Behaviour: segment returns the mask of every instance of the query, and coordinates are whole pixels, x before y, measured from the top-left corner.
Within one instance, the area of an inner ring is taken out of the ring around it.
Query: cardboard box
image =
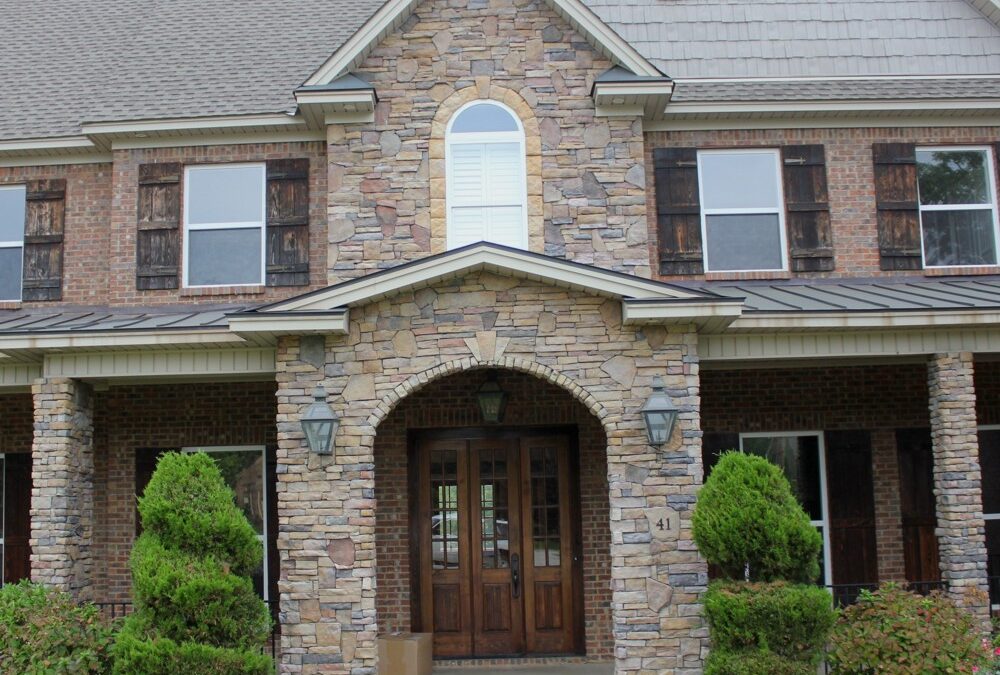
[[[433,644],[432,633],[398,633],[379,636],[377,640],[378,662],[378,675],[431,675],[432,669],[432,652]]]

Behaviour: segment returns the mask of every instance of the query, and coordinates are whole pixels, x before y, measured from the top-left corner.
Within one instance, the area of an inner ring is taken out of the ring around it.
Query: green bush
[[[138,506],[144,529],[133,548],[131,559],[135,612],[127,619],[116,641],[114,673],[122,675],[158,675],[195,674],[230,675],[274,672],[272,659],[260,654],[270,632],[270,618],[265,604],[258,598],[248,577],[261,563],[263,550],[254,530],[237,506],[214,461],[206,454],[167,453],[161,459]]]
[[[713,647],[729,652],[767,652],[816,666],[826,643],[826,638],[836,618],[831,610],[832,598],[827,589],[806,585],[795,585],[784,582],[760,583],[712,582],[704,598],[705,613],[712,630]]]
[[[816,675],[818,667],[809,662],[796,661],[767,651],[757,651],[743,650],[731,651],[713,648],[705,664],[704,675]]]
[[[974,617],[940,594],[923,597],[903,590],[896,584],[885,584],[876,592],[863,592],[857,602],[843,611],[831,634],[831,647],[828,658],[833,673],[840,675],[885,674],[898,675],[922,675],[928,673],[971,673],[984,668],[993,661],[992,645],[984,639]]]
[[[729,579],[742,580],[747,572],[751,581],[783,580],[806,583],[814,582],[819,576],[818,556],[822,545],[822,538],[796,499],[782,470],[763,458],[737,452],[728,452],[723,454],[700,492],[692,518],[693,537],[702,555]]]
[[[113,626],[103,620],[97,608],[91,604],[79,605],[69,594],[24,581],[0,588],[0,670],[5,673],[19,673],[25,675],[37,675],[57,673],[103,674],[111,672],[111,651],[114,635]]]

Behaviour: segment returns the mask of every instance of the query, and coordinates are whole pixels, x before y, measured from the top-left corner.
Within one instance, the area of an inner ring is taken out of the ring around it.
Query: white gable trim
[[[705,300],[705,296],[638,277],[606,271],[598,268],[491,244],[476,244],[339,284],[323,290],[263,307],[254,312],[259,315],[281,312],[324,312],[360,304],[366,304],[405,290],[429,285],[439,281],[483,269],[506,275],[519,277],[607,296],[627,298]]]
[[[1000,27],[1000,1],[996,0],[969,0],[970,4],[977,9],[991,22],[998,27]]]
[[[375,46],[408,18],[419,0],[389,0],[305,82],[304,86],[325,85],[348,73],[359,66]],[[592,46],[617,64],[631,71],[636,75],[662,77],[662,73],[614,31],[579,0],[546,0],[547,4],[583,35]]]

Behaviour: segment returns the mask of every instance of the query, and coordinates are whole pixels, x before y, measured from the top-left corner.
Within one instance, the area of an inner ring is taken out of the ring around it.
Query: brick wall
[[[898,272],[881,272],[880,268],[875,203],[872,143],[909,142],[930,145],[974,144],[989,145],[1000,139],[1000,127],[954,127],[938,128],[916,127],[911,128],[853,128],[651,132],[646,134],[647,195],[650,235],[649,243],[654,273],[658,275],[655,196],[652,156],[653,149],[668,147],[726,148],[764,147],[777,148],[783,145],[820,144],[825,145],[830,210],[835,252],[835,271],[828,273],[793,273],[794,277],[817,277],[923,275],[924,271]],[[723,276],[742,278],[774,278],[774,273]],[[995,273],[995,267],[981,271]]]
[[[376,544],[377,568],[377,608],[380,631],[410,631],[410,527],[408,509],[407,458],[407,431],[415,429],[478,426],[482,424],[474,393],[487,377],[484,370],[453,375],[435,382],[417,394],[404,400],[378,428],[375,444]],[[504,426],[576,425],[578,429],[580,472],[580,517],[582,522],[585,634],[587,656],[599,658],[611,658],[613,641],[610,607],[610,535],[605,434],[600,424],[586,408],[558,387],[523,374],[503,370],[498,376],[498,383],[509,396]]]
[[[158,305],[184,303],[257,303],[289,297],[326,284],[326,215],[327,181],[325,144],[321,142],[281,143],[123,150],[114,152],[113,164],[95,164],[0,168],[0,184],[14,184],[33,179],[65,177],[67,181],[64,257],[63,302],[23,303],[26,309],[86,304],[133,305]],[[270,158],[310,158],[310,287],[186,289],[159,291],[138,291],[135,282],[135,246],[138,168],[140,164],[161,162],[204,163],[259,162]]]
[[[98,562],[94,597],[99,600],[124,601],[129,599],[131,583],[128,561],[135,530],[135,449],[140,448],[178,449],[182,447],[224,445],[274,445],[276,436],[275,423],[276,411],[274,382],[254,383],[219,383],[121,386],[97,393],[95,407],[95,536],[94,557]]]

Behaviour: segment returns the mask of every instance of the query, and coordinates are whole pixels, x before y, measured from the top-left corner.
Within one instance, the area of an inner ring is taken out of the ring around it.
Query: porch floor
[[[478,667],[456,667],[436,665],[433,671],[434,675],[483,675],[486,671],[502,673],[508,675],[612,675],[614,671],[614,663],[594,663],[590,664],[578,663],[527,665],[485,665]]]

